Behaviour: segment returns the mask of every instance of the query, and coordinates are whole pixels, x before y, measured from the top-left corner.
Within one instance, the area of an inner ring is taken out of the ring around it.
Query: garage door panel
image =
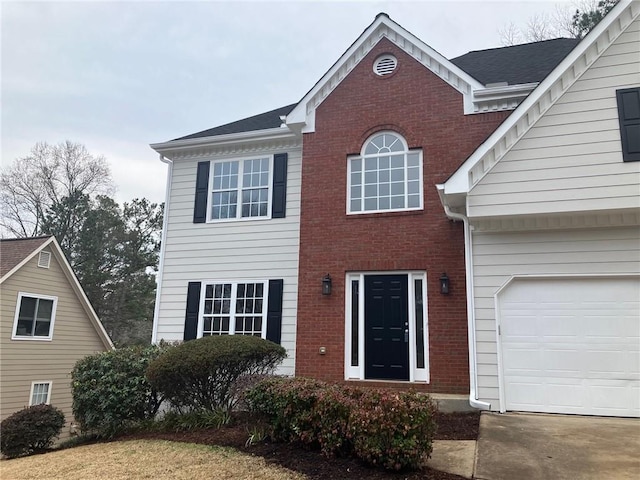
[[[498,300],[499,305],[502,372],[507,410],[623,416],[640,416],[640,280],[636,278],[555,279],[516,280],[500,293]]]

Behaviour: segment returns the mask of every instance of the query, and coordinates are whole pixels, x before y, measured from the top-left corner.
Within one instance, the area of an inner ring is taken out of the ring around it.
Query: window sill
[[[50,337],[41,337],[21,336],[14,336],[16,335],[12,336],[11,340],[22,341],[35,341],[39,342],[48,341],[52,341],[52,336]]]
[[[383,211],[367,213],[347,213],[347,218],[354,219],[359,219],[388,217],[409,216],[424,215],[425,211],[423,208],[419,210],[413,210],[393,211],[385,212]]]

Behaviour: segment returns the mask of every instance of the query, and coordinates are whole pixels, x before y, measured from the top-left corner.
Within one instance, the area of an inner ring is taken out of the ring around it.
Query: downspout
[[[151,344],[157,344],[157,332],[159,317],[159,310],[164,262],[168,217],[172,179],[173,161],[160,154],[159,158],[164,163],[168,164],[165,198],[163,216],[163,224],[161,238],[161,247],[158,272],[156,278],[156,295],[155,302]]]
[[[482,410],[489,410],[491,406],[490,403],[478,400],[477,383],[477,371],[475,315],[473,261],[472,253],[471,228],[468,217],[460,213],[453,212],[444,200],[444,185],[437,185],[443,207],[446,214],[449,218],[462,221],[464,230],[465,258],[466,280],[467,313],[468,333],[469,367],[470,384],[469,403],[472,407]]]

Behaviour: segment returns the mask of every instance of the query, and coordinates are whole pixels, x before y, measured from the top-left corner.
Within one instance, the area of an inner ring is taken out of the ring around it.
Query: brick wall
[[[430,384],[419,387],[427,391],[455,393],[469,392],[463,228],[461,223],[452,222],[445,216],[434,185],[444,182],[489,134],[507,117],[509,112],[463,115],[462,95],[384,38],[375,47],[316,110],[316,132],[304,135],[303,152],[299,291],[297,329],[296,375],[338,381],[344,380],[345,272],[411,270],[427,271],[427,281]],[[359,153],[365,140],[379,130],[393,130],[404,136],[410,148],[423,148],[424,194],[424,211],[346,216],[347,155]],[[374,60],[382,53],[392,53],[399,59],[395,73],[380,78],[372,70]],[[451,280],[451,294],[439,294],[439,276],[446,271]],[[327,273],[331,274],[333,281],[332,296],[321,295],[321,279]],[[326,355],[318,355],[320,346],[326,347]]]

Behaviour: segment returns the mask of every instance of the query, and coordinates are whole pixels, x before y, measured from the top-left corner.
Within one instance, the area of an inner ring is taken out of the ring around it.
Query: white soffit
[[[621,0],[614,8],[565,58],[538,86],[494,132],[463,164],[444,184],[444,196],[468,193],[498,162],[546,112],[591,66],[602,54],[626,29],[640,15],[640,2],[631,0]]]
[[[360,62],[382,38],[386,38],[395,45],[461,93],[464,99],[464,113],[476,113],[479,109],[474,107],[473,96],[475,91],[485,89],[484,85],[392,20],[386,14],[380,13],[374,21],[347,50],[286,117],[286,124],[293,130],[306,133],[315,131],[315,110],[322,102]]]

